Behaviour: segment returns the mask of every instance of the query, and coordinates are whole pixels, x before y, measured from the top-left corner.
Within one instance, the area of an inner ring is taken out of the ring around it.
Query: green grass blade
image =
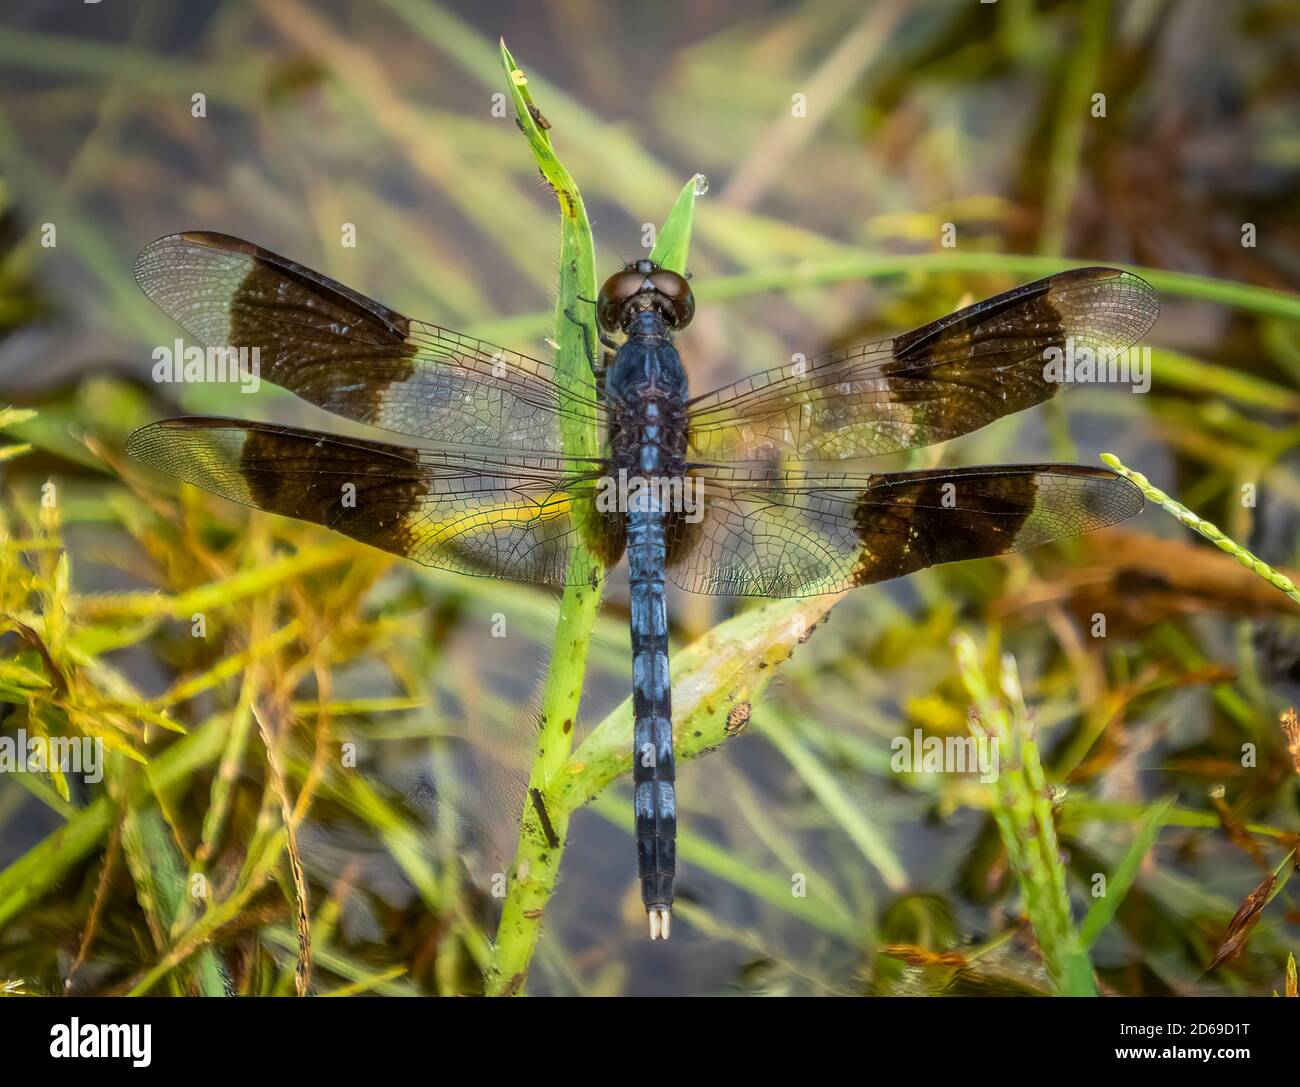
[[[1095,900],[1080,925],[1079,937],[1084,950],[1090,949],[1104,928],[1111,922],[1136,879],[1140,865],[1154,843],[1176,802],[1177,797],[1171,795],[1153,805],[1142,822],[1132,844],[1107,882],[1106,895]]]
[[[1059,994],[1075,996],[1098,995],[1090,960],[1072,920],[1065,869],[1060,855],[1051,796],[1021,691],[1014,661],[1008,656],[1002,662],[999,693],[993,693],[974,642],[963,633],[953,637],[961,677],[974,708],[969,726],[974,736],[996,742],[999,760],[998,778],[987,786],[989,806],[1017,881],[1046,966]]]
[[[887,887],[898,895],[907,890],[908,880],[905,868],[891,845],[844,792],[838,781],[822,761],[783,720],[771,726],[759,724],[758,729],[778,750],[829,814],[854,844],[867,862],[878,871]]]
[[[700,175],[694,175],[684,186],[658,234],[650,259],[662,267],[685,275],[687,270],[687,260],[692,232],[695,199],[707,188],[707,181]]]
[[[510,869],[507,895],[497,933],[495,959],[486,984],[491,996],[521,992],[540,931],[544,910],[558,876],[568,820],[558,816],[551,828],[560,845],[552,845],[531,800],[534,790],[544,793],[569,754],[573,725],[577,715],[591,639],[598,614],[604,567],[584,543],[584,525],[594,522],[595,510],[574,508],[579,537],[570,556],[570,569],[590,570],[589,578],[564,590],[542,701],[540,726],[514,860]],[[594,243],[582,198],[573,179],[553,151],[547,127],[538,123],[542,116],[528,92],[527,81],[502,40],[500,54],[520,124],[543,175],[555,192],[561,208],[560,278],[554,318],[558,377],[578,394],[594,398],[595,386],[588,353],[598,344],[593,305],[580,299],[594,299],[596,293]],[[565,453],[593,458],[601,453],[602,437],[580,411],[561,422]]]
[[[0,926],[40,899],[77,863],[93,850],[108,831],[117,809],[109,796],[101,796],[0,872]],[[216,761],[224,745],[226,730],[216,722],[211,721],[177,741],[150,762],[147,781],[136,779],[131,786],[129,803],[139,804],[152,792],[181,787],[196,770]]]
[[[779,910],[839,939],[854,945],[861,945],[865,937],[865,929],[827,897],[812,892],[805,896],[791,894],[791,881],[783,874],[757,868],[732,851],[689,830],[679,831],[678,856],[680,861],[725,881]],[[604,793],[592,803],[591,810],[633,835],[635,829],[631,804],[610,793]]]

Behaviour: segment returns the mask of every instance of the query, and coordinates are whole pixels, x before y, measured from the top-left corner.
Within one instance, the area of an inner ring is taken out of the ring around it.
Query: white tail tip
[[[651,940],[661,939],[668,940],[670,933],[671,907],[653,907],[648,910],[649,927]]]

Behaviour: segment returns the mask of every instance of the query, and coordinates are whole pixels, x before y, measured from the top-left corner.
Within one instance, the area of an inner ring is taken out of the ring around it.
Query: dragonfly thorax
[[[653,310],[645,310],[637,314],[629,323],[628,339],[618,349],[605,375],[606,397],[614,414],[618,414],[620,405],[646,398],[665,401],[663,408],[670,410],[675,406],[683,407],[688,394],[687,378],[678,352],[671,340],[669,329],[661,316]]]
[[[605,376],[605,391],[610,423],[611,464],[636,472],[675,475],[683,474],[687,439],[686,406],[689,384],[679,355],[657,315],[647,311],[633,325],[634,332],[618,350]]]

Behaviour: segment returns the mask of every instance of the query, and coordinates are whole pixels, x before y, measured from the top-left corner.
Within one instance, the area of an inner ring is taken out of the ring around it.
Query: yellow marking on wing
[[[463,511],[448,518],[430,522],[421,517],[417,523],[411,525],[413,534],[421,545],[435,546],[468,534],[490,532],[507,527],[534,525],[567,516],[572,512],[572,502],[567,494],[549,496],[543,500],[523,501],[484,506],[472,511]]]

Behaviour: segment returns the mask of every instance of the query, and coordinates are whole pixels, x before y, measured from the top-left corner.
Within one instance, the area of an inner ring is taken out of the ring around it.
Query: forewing
[[[695,399],[690,414],[690,455],[695,461],[719,464],[786,460],[823,461],[880,455],[925,446],[973,431],[1003,416],[1028,408],[1054,396],[1065,384],[1047,371],[1051,349],[1116,353],[1134,345],[1155,322],[1160,307],[1154,290],[1141,278],[1120,270],[1095,267],[1067,271],[982,301],[897,338],[826,354],[806,364],[769,370]]]
[[[1139,489],[1111,471],[1080,466],[1048,464],[951,469],[856,476],[736,469],[696,475],[702,480],[701,517],[692,524],[686,512],[673,513],[668,522],[667,575],[684,590],[715,595],[780,597],[814,595],[900,577],[928,566],[1022,550],[1113,524],[1139,512],[1144,504]]]
[[[623,522],[616,516],[597,516],[591,506],[592,484],[589,476],[568,471],[561,459],[502,455],[495,457],[417,449],[287,427],[192,416],[151,424],[131,434],[126,451],[148,466],[177,477],[227,499],[270,512],[322,525],[359,541],[432,567],[554,586],[590,581],[591,569],[569,565],[570,548],[579,526],[589,547],[610,565],[618,560],[623,546]]]
[[[331,412],[369,425],[445,444],[546,453],[561,453],[561,420],[592,421],[603,427],[603,410],[585,389],[564,381],[551,364],[406,317],[314,271],[246,241],[218,233],[192,232],[160,238],[141,253],[134,269],[140,287],[161,309],[208,347],[258,349],[258,375]]]

